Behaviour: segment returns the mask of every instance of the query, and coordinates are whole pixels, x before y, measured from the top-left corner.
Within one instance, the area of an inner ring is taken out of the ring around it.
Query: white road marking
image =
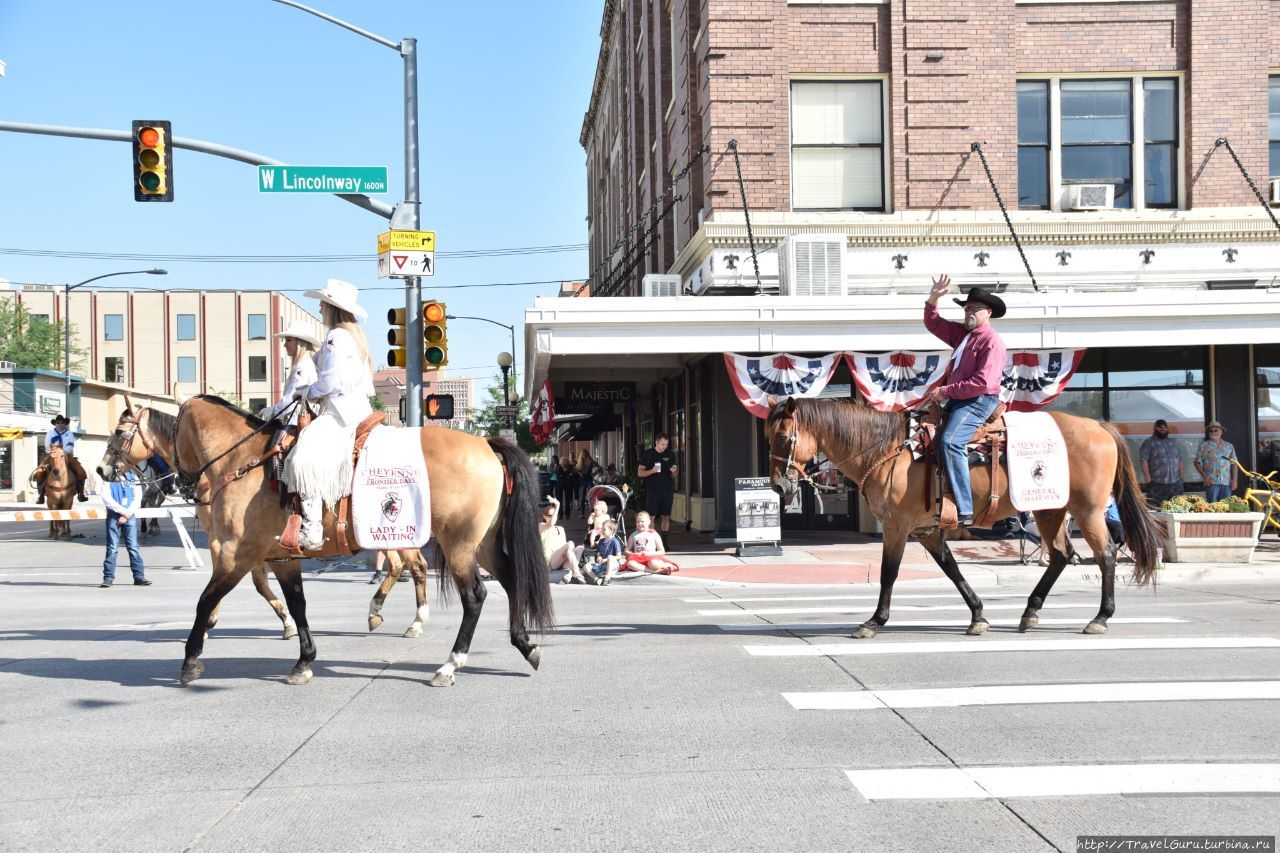
[[[86,574],[81,572],[30,572],[24,573],[4,572],[0,572],[0,580],[16,577],[35,577],[58,576],[68,576]]]
[[[809,595],[739,598],[714,598],[710,597],[681,599],[684,603],[713,604],[800,601],[878,601],[878,594],[867,594],[865,595]],[[893,601],[909,599],[955,599],[959,597],[958,592],[953,591],[948,593],[914,594],[894,593]],[[981,593],[982,599],[1015,598],[1026,599],[1029,593]]]
[[[766,633],[778,631],[806,632],[811,631],[851,631],[863,624],[859,622],[814,622],[810,623],[780,623],[741,625],[717,625],[722,631],[730,633]],[[970,624],[970,618],[949,620],[891,620],[885,630],[893,628],[966,627]],[[1108,620],[1108,625],[1125,624],[1167,624],[1184,623],[1188,620],[1171,617],[1113,617]],[[1083,619],[1066,617],[1058,618],[1040,618],[1038,625],[1080,625]],[[988,620],[992,627],[1016,627],[1019,623],[1018,618]]]
[[[1266,699],[1280,699],[1280,681],[1194,681],[1190,682],[1146,682],[1010,685],[952,688],[782,693],[783,697],[797,710],[858,710],[924,708],[947,708],[981,705],[1049,704]]]
[[[991,799],[996,798],[1163,794],[1251,794],[1280,792],[1280,764],[1210,764],[1189,764],[1070,765],[1034,767],[981,767],[847,771],[848,778],[866,800],[894,799]]]
[[[716,610],[697,610],[698,615],[711,616],[789,615],[812,614],[844,614],[865,612],[868,607],[787,607],[744,609],[733,608]],[[959,610],[969,610],[966,604],[959,602],[947,605],[893,604],[891,613],[908,613]],[[1099,608],[1099,599],[1077,602],[1062,602],[1048,601],[1041,609],[1064,609]],[[1025,603],[984,604],[984,610],[1025,610]],[[1194,606],[1221,604],[1237,604],[1237,601],[1213,601],[1209,602],[1197,602]],[[1166,602],[1128,602],[1138,607],[1158,606]],[[1186,602],[1168,602],[1172,606],[1186,607]]]
[[[826,644],[745,646],[745,651],[754,656],[775,656],[779,657],[981,653],[997,652],[1094,651],[1171,649],[1279,648],[1280,640],[1268,637],[1144,638],[1125,638],[1100,636],[1056,639],[994,640],[985,638],[970,640],[954,639],[935,642],[885,642],[881,640]]]

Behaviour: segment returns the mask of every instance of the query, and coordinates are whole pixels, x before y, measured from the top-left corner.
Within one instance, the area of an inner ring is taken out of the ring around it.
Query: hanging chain
[[[1216,140],[1214,151],[1219,147],[1225,146],[1236,165],[1239,169],[1248,185],[1279,232],[1280,224],[1263,195],[1249,174],[1227,138],[1221,137]]]
[[[1031,281],[1034,291],[1041,292],[1031,268],[1022,246],[1018,235],[1011,221],[1006,207],[988,164],[981,143],[976,141],[971,144],[971,150],[977,153],[983,167],[1015,246]]]
[[[738,143],[736,139],[731,139],[727,146],[733,153],[738,183],[744,216],[756,281],[756,294],[759,295],[762,291],[756,248],[751,223],[738,151]]]

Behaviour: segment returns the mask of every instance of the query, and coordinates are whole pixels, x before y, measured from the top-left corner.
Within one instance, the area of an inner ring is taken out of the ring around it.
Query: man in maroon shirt
[[[1006,360],[1006,347],[989,320],[1003,317],[1007,309],[1000,298],[980,288],[972,288],[965,299],[952,300],[964,307],[964,323],[942,320],[937,309],[938,299],[946,294],[950,286],[950,277],[944,274],[935,280],[925,306],[924,323],[929,331],[955,349],[941,381],[928,392],[928,399],[942,404],[948,417],[939,437],[943,463],[954,494],[960,526],[970,526],[973,522],[973,505],[966,447],[979,427],[991,416],[999,402],[1000,384]]]

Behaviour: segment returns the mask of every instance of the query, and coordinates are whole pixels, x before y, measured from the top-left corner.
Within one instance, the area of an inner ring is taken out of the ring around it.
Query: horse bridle
[[[816,490],[831,488],[818,483],[794,459],[799,437],[799,429],[793,418],[793,429],[787,440],[788,454],[785,459],[772,452],[769,457],[771,461],[781,461],[785,463],[784,478],[795,488],[799,483],[806,482]],[[873,472],[890,460],[896,458],[906,448],[905,444],[898,447],[867,468],[860,481],[855,481],[860,494],[863,490],[863,485]],[[883,439],[862,450],[852,454],[842,461],[832,465],[837,469],[858,457],[874,450],[894,438],[890,436]],[[793,470],[796,474],[792,475]]]
[[[130,419],[120,421],[131,425],[132,429],[116,444],[115,437],[108,445],[108,450],[113,458],[112,467],[118,471],[126,467],[130,468],[140,476],[140,483],[152,478],[145,478],[140,466],[128,458],[125,451],[133,442],[135,438],[140,441],[148,454],[148,458],[155,455],[155,451],[140,432],[140,426],[141,414],[147,409],[144,407],[137,410]],[[121,432],[117,423],[117,432]]]

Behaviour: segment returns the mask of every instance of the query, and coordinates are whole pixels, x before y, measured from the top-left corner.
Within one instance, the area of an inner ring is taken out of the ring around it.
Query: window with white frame
[[[792,209],[797,210],[884,210],[884,164],[882,83],[878,80],[864,81],[835,81],[793,82],[791,87],[792,161]]]
[[[267,336],[266,322],[266,318],[265,314],[249,314],[247,317],[247,340],[265,340]]]
[[[1058,192],[1074,185],[1097,184],[1113,186],[1113,203],[1116,208],[1177,208],[1179,193],[1178,175],[1181,167],[1179,80],[1161,77],[1117,78],[1022,80],[1017,83],[1018,125],[1019,202],[1023,209],[1055,209],[1068,198]]]
[[[1280,178],[1280,76],[1272,76],[1269,81],[1269,147],[1270,151],[1269,162],[1269,173],[1272,178]]]

